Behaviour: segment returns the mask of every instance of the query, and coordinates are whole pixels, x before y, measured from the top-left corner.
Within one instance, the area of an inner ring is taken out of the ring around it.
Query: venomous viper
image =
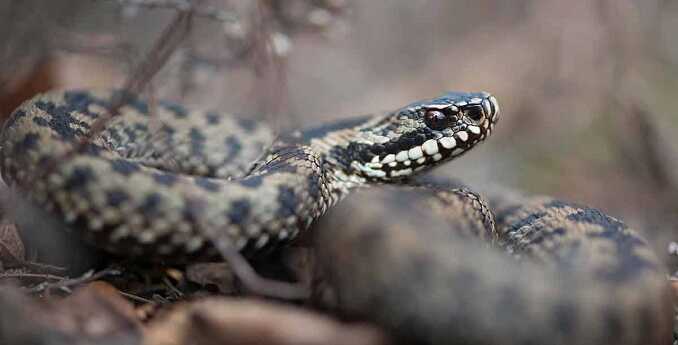
[[[0,169],[5,180],[26,193],[32,201],[59,217],[83,238],[96,246],[120,255],[179,261],[216,257],[219,245],[231,245],[240,250],[256,253],[257,249],[291,240],[351,191],[362,186],[402,181],[463,154],[490,135],[499,117],[499,105],[491,94],[451,92],[436,98],[415,102],[391,112],[350,119],[311,129],[292,132],[279,137],[263,125],[250,120],[224,116],[216,112],[190,111],[179,105],[167,102],[147,103],[125,92],[81,90],[41,94],[21,105],[8,119],[1,134]],[[594,249],[607,253],[586,261],[601,269],[623,267],[623,272],[632,272],[629,287],[637,280],[657,282],[661,266],[642,240],[624,227],[604,226],[600,236],[576,230],[596,222],[585,218],[571,218],[580,227],[570,232],[555,221],[539,221],[538,232],[560,234],[533,250],[535,258],[542,252],[544,260],[563,259],[572,252],[563,252],[558,243],[592,243]],[[533,220],[543,220],[548,211],[543,206],[525,201],[525,206],[498,211],[503,220],[514,217],[514,221],[499,221],[515,239],[513,246],[527,246],[535,228]],[[127,100],[103,130],[75,154],[69,156],[74,145],[87,135],[94,123],[123,95]],[[638,322],[666,323],[665,312],[655,311],[657,304],[649,303]],[[459,205],[453,207],[459,219],[471,218],[474,212]],[[36,169],[67,155],[47,173],[36,173]],[[662,295],[667,284],[663,281],[647,294]],[[618,283],[623,290],[627,279]],[[616,275],[608,274],[606,280],[612,280]],[[523,279],[515,284],[530,284]]]

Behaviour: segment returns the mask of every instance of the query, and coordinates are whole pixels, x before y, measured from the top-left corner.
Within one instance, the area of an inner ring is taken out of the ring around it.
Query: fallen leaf
[[[202,345],[235,344],[299,345],[328,345],[337,344],[370,345],[386,344],[386,337],[375,328],[362,324],[344,324],[321,314],[286,305],[250,299],[216,298],[209,298],[195,302],[180,305],[164,317],[160,317],[150,324],[143,343],[147,345],[172,345],[191,344]]]

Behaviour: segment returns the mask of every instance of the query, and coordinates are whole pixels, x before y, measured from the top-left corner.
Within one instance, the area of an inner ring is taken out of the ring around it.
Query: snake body
[[[122,91],[55,91],[39,95],[23,104],[11,114],[0,135],[0,167],[4,180],[65,223],[89,243],[122,256],[142,257],[150,260],[187,261],[217,256],[220,245],[255,253],[261,248],[293,240],[355,188],[411,181],[422,173],[463,154],[490,135],[500,115],[497,100],[487,93],[450,92],[435,98],[415,102],[392,111],[359,117],[279,136],[260,123],[211,111],[190,111],[174,102],[146,102]],[[425,219],[449,220],[469,236],[503,244],[514,256],[540,262],[548,273],[526,273],[505,258],[464,247],[467,235],[455,245],[442,241],[436,244],[426,243],[426,236],[408,243],[415,248],[415,256],[395,256],[380,271],[362,271],[360,262],[342,260],[352,244],[358,246],[355,257],[387,259],[401,251],[383,251],[390,241],[359,245],[343,238],[361,223],[329,237],[324,243],[337,243],[338,252],[327,250],[331,263],[347,263],[344,268],[388,284],[388,288],[398,287],[387,282],[414,276],[423,282],[423,289],[434,289],[421,295],[411,290],[363,290],[352,279],[334,281],[349,293],[368,299],[367,310],[383,302],[386,313],[392,305],[401,305],[402,317],[411,319],[409,312],[422,310],[414,302],[430,303],[430,314],[458,321],[462,310],[471,324],[489,325],[480,318],[493,310],[502,310],[497,320],[505,323],[492,337],[487,328],[477,327],[478,334],[461,333],[463,340],[487,343],[511,334],[512,325],[520,324],[522,343],[544,343],[544,334],[559,334],[560,339],[580,339],[584,328],[560,334],[559,325],[585,325],[590,315],[597,321],[588,325],[610,330],[657,322],[659,331],[632,333],[632,341],[618,343],[640,344],[644,338],[652,343],[663,343],[667,314],[658,301],[668,303],[660,265],[642,240],[620,223],[598,212],[553,201],[491,202],[495,212],[471,192],[463,194],[465,202],[428,203],[413,196],[412,205],[405,208],[419,211],[408,218],[402,206],[396,210],[396,218],[381,218],[378,228],[400,227],[394,220],[405,218],[402,225],[414,220],[429,222],[415,228],[444,228],[439,222]],[[74,153],[74,147],[87,137],[98,119],[102,118],[122,96],[126,101],[104,129]],[[482,300],[476,304],[445,308],[437,298],[452,293]],[[579,285],[581,274],[561,287],[552,280],[573,267],[586,266],[584,277],[595,277]],[[367,213],[372,218],[389,203],[384,202],[366,208],[369,198],[339,219]],[[441,277],[469,276],[469,271],[479,285],[450,285],[435,283]],[[442,242],[465,253],[459,260],[439,262],[446,250]],[[438,329],[421,328],[429,336],[444,334],[455,327]],[[404,262],[406,257],[435,268],[422,270]],[[607,288],[618,298],[594,302]],[[525,320],[511,320],[512,307],[524,312]],[[395,327],[389,316],[373,316],[388,327]],[[545,325],[542,320],[552,312],[563,317]],[[632,309],[610,303],[627,298]],[[526,335],[532,327],[544,327],[531,338]],[[535,285],[531,279],[545,279],[545,285]],[[483,291],[500,299],[484,299]],[[502,267],[496,275],[485,271]],[[580,291],[558,297],[564,291]],[[46,165],[54,168],[39,173]]]
[[[373,188],[355,193],[323,217],[317,227],[319,232],[315,253],[318,263],[317,274],[323,285],[320,303],[352,316],[370,320],[385,327],[404,343],[451,344],[662,345],[671,343],[672,307],[664,269],[642,238],[619,221],[595,209],[549,198],[490,194],[489,203],[476,193],[463,187],[428,182],[423,185]],[[497,213],[495,218],[489,211],[490,207]],[[347,216],[353,221],[345,225]]]

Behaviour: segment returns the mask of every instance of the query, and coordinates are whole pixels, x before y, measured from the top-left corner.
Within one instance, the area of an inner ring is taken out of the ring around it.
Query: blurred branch
[[[124,7],[138,7],[171,9],[181,11],[186,11],[191,10],[196,16],[229,23],[239,22],[239,18],[237,14],[233,12],[225,11],[213,6],[207,6],[195,7],[194,2],[196,1],[182,0],[104,0],[107,1],[113,1]]]
[[[675,213],[675,205],[678,205],[678,162],[678,153],[669,141],[673,138],[669,133],[664,133],[657,116],[648,111],[649,107],[640,105],[636,103],[632,103],[621,101],[617,107],[621,115],[625,115],[628,121],[616,121],[616,128],[612,131],[614,144],[620,155],[619,162],[625,165],[627,171],[632,172],[640,178],[644,187],[657,198],[656,207],[662,208],[664,216],[677,220]],[[620,119],[624,116],[616,116]],[[670,225],[672,220],[668,219]]]
[[[106,126],[111,119],[118,115],[120,108],[129,102],[131,97],[141,93],[144,88],[157,73],[165,64],[171,55],[190,31],[191,25],[192,11],[189,10],[178,13],[171,23],[167,26],[146,57],[132,74],[123,87],[124,92],[119,94],[115,99],[111,100],[111,105],[106,115],[99,118],[92,124],[90,130],[72,149],[61,156],[54,159],[50,160],[43,171],[39,172],[40,176],[48,176],[60,163],[68,160],[75,154],[80,153]]]

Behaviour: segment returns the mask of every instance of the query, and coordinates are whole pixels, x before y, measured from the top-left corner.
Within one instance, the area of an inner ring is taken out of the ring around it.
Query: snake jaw
[[[411,104],[392,113],[385,120],[375,125],[361,128],[362,135],[353,146],[349,145],[349,150],[354,151],[351,168],[359,174],[371,180],[385,181],[402,179],[422,171],[428,170],[463,154],[488,137],[498,120],[499,108],[496,98],[485,92],[473,93],[450,92],[439,97]]]

